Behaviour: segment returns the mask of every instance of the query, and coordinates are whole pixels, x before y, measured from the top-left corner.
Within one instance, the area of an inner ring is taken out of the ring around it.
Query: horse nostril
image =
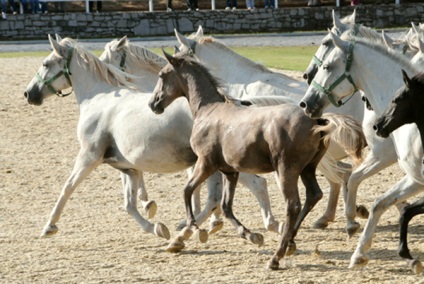
[[[378,126],[377,125],[373,125],[373,130],[376,131],[378,130]]]
[[[24,92],[25,99],[26,98],[28,98],[28,92]]]
[[[302,101],[303,102],[300,102],[299,106],[302,108],[306,108],[306,103]]]
[[[308,78],[308,74],[306,73],[303,74],[303,79],[307,80]]]

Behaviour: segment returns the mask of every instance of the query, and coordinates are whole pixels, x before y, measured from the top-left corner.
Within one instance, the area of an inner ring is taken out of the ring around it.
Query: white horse
[[[336,35],[331,34],[336,47],[329,55],[316,75],[314,80],[314,84],[310,86],[301,103],[305,113],[312,117],[320,117],[323,111],[330,103],[330,96],[335,102],[353,94],[355,89],[359,89],[365,92],[376,114],[380,116],[396,90],[403,85],[401,69],[405,70],[408,74],[415,74],[420,71],[412,66],[406,58],[393,51],[387,50],[386,46],[377,43],[359,39],[345,41]],[[423,153],[419,133],[416,125],[406,125],[393,132],[392,137],[397,155],[399,165],[406,175],[389,190],[377,199],[373,204],[368,221],[360,238],[356,249],[351,258],[350,267],[354,267],[367,264],[369,258],[367,253],[370,249],[377,224],[381,216],[389,207],[405,200],[424,190],[424,179],[422,169],[422,163]],[[328,87],[338,82],[330,91]]]
[[[357,214],[356,199],[359,186],[364,180],[393,164],[398,160],[391,139],[384,139],[376,135],[373,126],[374,122],[377,117],[376,113],[372,111],[371,107],[366,99],[366,94],[361,93],[366,103],[364,106],[364,118],[362,124],[370,151],[362,163],[352,172],[347,185],[348,190],[347,195],[347,200],[345,209],[347,221],[346,232],[350,238],[359,230],[360,224],[354,220]],[[352,37],[365,38],[375,40],[386,44],[391,49],[395,50],[410,59],[417,51],[415,42],[416,38],[412,32],[413,28],[397,39],[392,39],[383,32],[381,34],[370,28],[355,23],[355,11],[352,15],[339,20],[333,11],[333,26],[331,30],[334,34]],[[319,67],[328,55],[335,47],[331,36],[329,33],[322,41],[320,46],[311,61],[305,72],[304,77],[310,85]],[[405,203],[401,203],[396,206],[400,211],[405,205]]]
[[[131,79],[132,83],[138,86],[138,89],[142,89],[148,92],[152,92],[158,79],[158,73],[167,63],[166,59],[147,49],[130,43],[126,36],[118,40],[114,40],[106,45],[104,51],[99,58],[104,62],[115,66],[136,77],[136,79]],[[272,213],[267,187],[266,179],[257,175],[240,173],[240,183],[250,189],[257,199],[260,205],[265,228],[270,231],[280,233],[282,232],[282,224],[276,221]],[[195,209],[196,219],[202,223],[212,212],[216,213],[211,221],[209,234],[213,233],[219,230],[222,224],[218,219],[221,210],[213,210],[219,206],[220,198],[219,200],[220,193],[210,192],[209,196],[214,196],[208,199],[202,212],[200,212],[200,186],[195,192],[195,198],[193,205]],[[186,220],[183,220],[177,228],[182,229],[185,225]],[[182,127],[192,128],[192,120],[189,124],[179,126]],[[213,187],[209,191],[219,188]]]
[[[183,100],[177,103],[167,117],[159,117],[151,113],[147,105],[151,94],[131,90],[135,85],[128,82],[137,78],[111,65],[104,63],[70,39],[63,39],[60,44],[49,36],[53,51],[45,60],[35,76],[29,84],[25,92],[29,104],[41,105],[46,98],[55,94],[60,95],[60,91],[72,86],[80,109],[80,117],[77,131],[81,149],[76,160],[73,171],[63,187],[62,192],[42,232],[42,236],[54,234],[58,231],[57,223],[68,199],[77,186],[98,166],[103,163],[109,164],[120,171],[124,187],[126,210],[138,223],[144,231],[168,239],[170,238],[169,229],[162,223],[152,224],[143,218],[137,210],[137,192],[142,180],[142,170],[158,173],[166,173],[184,170],[193,165],[197,158],[191,148],[189,140],[192,128],[186,126],[192,123],[191,115]],[[221,178],[209,181],[211,187],[221,183]],[[214,198],[219,200],[220,196]]]
[[[179,51],[184,52],[191,53],[200,60],[205,63],[214,75],[224,80],[228,88],[228,92],[232,97],[246,99],[248,100],[258,94],[264,94],[289,98],[298,104],[307,89],[307,84],[296,80],[288,76],[272,71],[260,64],[258,64],[238,54],[219,41],[211,37],[204,36],[202,27],[200,25],[196,33],[188,38],[175,31],[176,36],[180,44]],[[328,226],[328,222],[334,221],[338,198],[341,186],[343,186],[343,197],[345,197],[345,187],[352,169],[350,165],[342,162],[337,162],[339,169],[341,178],[336,179],[326,176],[327,179],[330,184],[330,194],[327,208],[323,215],[314,223],[314,227],[319,228],[324,228]],[[362,122],[363,114],[363,104],[360,98],[353,97],[351,105],[344,106],[339,109],[334,108],[330,111],[350,115]],[[328,152],[338,161],[346,157],[346,153],[339,147],[335,143],[331,143]],[[361,206],[357,208],[359,216],[363,212],[367,213],[365,207]]]

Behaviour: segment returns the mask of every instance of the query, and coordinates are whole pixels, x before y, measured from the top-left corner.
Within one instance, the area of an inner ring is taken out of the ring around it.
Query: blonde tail
[[[362,149],[367,145],[361,124],[356,120],[349,116],[332,113],[324,113],[322,119],[327,122],[322,125],[318,125],[314,127],[314,132],[317,133],[319,132],[324,133],[323,137],[323,141],[326,146],[328,146],[330,142],[330,139],[336,142],[341,145],[346,152],[353,161],[355,165],[359,164],[362,160]]]

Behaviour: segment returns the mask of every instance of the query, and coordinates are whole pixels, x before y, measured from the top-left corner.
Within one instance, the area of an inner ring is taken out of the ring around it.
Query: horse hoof
[[[369,260],[368,257],[364,256],[358,256],[356,257],[352,256],[350,263],[349,268],[355,268],[359,267],[364,266],[368,263]]]
[[[181,231],[179,235],[180,236],[185,240],[187,240],[192,236],[193,232],[190,227],[184,227]]]
[[[262,246],[264,243],[264,238],[262,234],[256,233],[252,233],[251,235],[250,233],[249,239],[252,243],[258,245],[258,246]]]
[[[208,239],[208,232],[206,230],[202,229],[198,229],[196,232],[197,239],[202,243],[206,243]]]
[[[272,259],[267,263],[267,268],[273,270],[278,270],[279,268],[279,262]]]
[[[176,253],[180,252],[184,249],[185,245],[184,242],[173,241],[167,246],[166,251],[172,253]]]
[[[360,205],[358,206],[357,207],[356,211],[357,217],[358,217],[362,219],[368,219],[369,215],[369,212],[365,206],[361,205]]]
[[[214,234],[222,229],[224,224],[222,220],[216,220],[212,222],[209,225],[210,228],[209,229],[208,234],[210,235]]]
[[[286,253],[285,255],[289,256],[294,254],[294,253],[296,250],[296,243],[293,241],[289,241],[287,248]]]
[[[318,229],[324,229],[328,227],[328,222],[326,218],[323,217],[319,219],[313,224],[313,228]]]
[[[417,275],[422,273],[423,269],[422,263],[417,259],[410,259],[412,260],[407,260],[408,266],[413,272]]]
[[[167,227],[162,223],[156,223],[154,227],[154,231],[155,235],[166,239],[169,240],[170,238],[170,233]]]
[[[148,219],[152,219],[156,214],[157,210],[157,205],[155,201],[151,200],[152,201],[147,202],[144,208],[145,212],[146,212],[147,216]]]
[[[355,222],[352,224],[347,226],[346,231],[348,235],[349,239],[357,233],[360,227],[359,223]]]
[[[57,233],[58,231],[58,227],[55,225],[49,225],[44,227],[42,232],[40,236],[41,237],[46,237],[51,236]]]

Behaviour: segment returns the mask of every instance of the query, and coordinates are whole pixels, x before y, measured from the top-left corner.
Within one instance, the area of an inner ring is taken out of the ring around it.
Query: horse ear
[[[403,79],[405,83],[405,84],[409,89],[411,81],[411,80],[408,76],[405,70],[403,69],[402,68],[402,73]]]
[[[128,41],[127,36],[123,36],[118,42],[117,47],[116,49],[118,50],[127,44]]]
[[[204,36],[204,34],[203,29],[201,25],[199,25],[198,29],[195,36],[196,38],[200,38]]]
[[[179,51],[180,53],[180,49],[176,46],[174,46],[174,55],[178,53]]]
[[[48,37],[52,48],[54,52],[56,52],[59,56],[64,57],[65,57],[67,53],[66,52],[65,47],[61,46],[49,33]]]
[[[382,32],[382,37],[385,44],[389,49],[394,49],[393,45],[393,41],[384,31],[383,29]]]
[[[185,37],[181,34],[175,29],[174,28],[175,35],[177,39],[180,44],[185,46],[188,47],[189,47],[189,45]]]
[[[330,34],[335,45],[336,46],[341,49],[344,50],[344,49],[347,44],[346,42],[342,40],[339,36],[330,31]]]
[[[179,65],[180,60],[179,60],[168,53],[163,49],[162,50],[162,51],[167,61],[173,66]]]
[[[339,17],[336,14],[333,8],[332,12],[333,20],[333,26],[338,29],[341,28],[342,24]]]
[[[63,39],[62,38],[60,35],[56,34],[55,35],[56,41],[59,42]]]
[[[356,9],[354,9],[352,14],[351,17],[351,24],[355,24],[356,22]]]
[[[414,22],[411,22],[412,29],[415,33],[416,34],[418,35],[419,33],[419,27],[414,24]]]

